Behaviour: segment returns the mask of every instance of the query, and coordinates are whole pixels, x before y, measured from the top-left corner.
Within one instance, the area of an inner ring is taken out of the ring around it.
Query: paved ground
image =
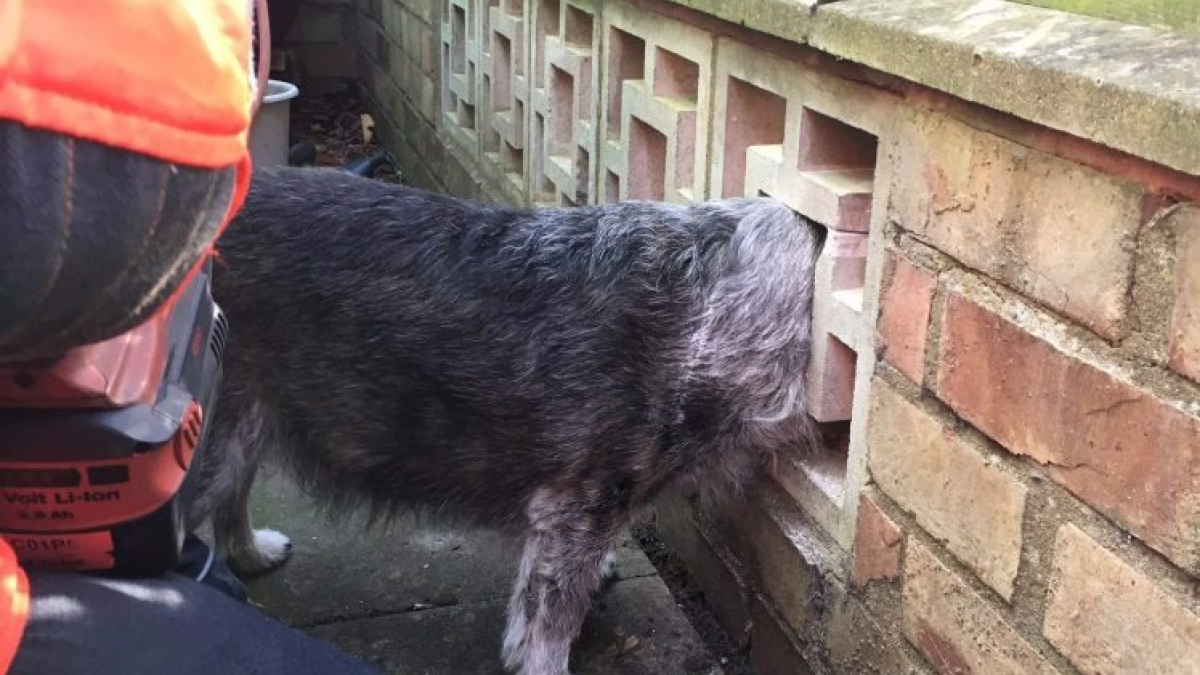
[[[280,478],[261,479],[254,502],[255,525],[277,529],[292,537],[293,557],[282,569],[250,583],[251,600],[286,623],[304,629],[396,675],[500,675],[499,645],[504,623],[504,608],[515,571],[516,550],[496,534],[398,526],[390,532],[364,533],[360,519],[337,525],[316,514],[302,495]],[[721,671],[641,550],[626,536],[619,551],[618,579],[600,596],[572,658],[574,675],[720,675]]]

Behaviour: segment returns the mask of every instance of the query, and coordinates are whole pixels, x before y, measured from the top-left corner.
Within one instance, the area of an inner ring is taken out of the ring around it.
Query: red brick
[[[963,417],[1010,450],[1046,465],[1053,478],[1096,508],[1120,521],[1139,537],[1193,573],[1200,572],[1200,432],[1200,419],[1145,391],[1065,353],[1012,322],[956,294],[949,298],[945,316],[937,384],[938,394]]]
[[[1178,243],[1176,267],[1175,304],[1171,325],[1169,354],[1171,366],[1180,373],[1200,383],[1200,208],[1189,207],[1176,218]]]
[[[876,579],[893,580],[899,577],[903,536],[901,528],[886,515],[867,494],[861,494],[860,498],[854,548],[854,564],[850,582],[857,587],[863,587],[869,582]]]
[[[938,249],[1077,320],[1112,340],[1127,333],[1134,244],[1140,224],[1143,191],[1136,186],[1083,166],[992,135],[944,115],[915,112],[898,116],[898,149],[889,155],[897,162],[893,173],[889,217]]]
[[[917,522],[975,571],[981,579],[1005,598],[1011,597],[1020,559],[1026,490],[1015,478],[992,464],[975,448],[946,425],[906,399],[878,377],[872,384],[868,437],[868,462],[871,473],[880,488],[914,516]]]
[[[877,344],[882,358],[899,370],[914,382],[922,384],[926,336],[936,282],[936,277],[932,274],[914,266],[898,255],[893,255],[894,270],[889,284],[881,297]]]
[[[903,595],[904,627],[905,634],[939,672],[949,675],[1052,675],[1057,672],[1006,622],[1001,614],[970,588],[967,583],[944,565],[921,542],[913,541],[908,548]]]
[[[1170,597],[1149,578],[1124,562],[1073,525],[1067,525],[1060,529],[1057,539],[1050,599],[1044,621],[1044,635],[1082,672],[1099,675],[1116,675],[1120,673],[1200,673],[1200,618]]]

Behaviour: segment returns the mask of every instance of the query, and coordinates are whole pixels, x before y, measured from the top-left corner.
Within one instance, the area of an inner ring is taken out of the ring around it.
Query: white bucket
[[[291,83],[268,79],[267,90],[250,130],[249,143],[254,167],[286,165],[288,161],[289,147],[290,101],[298,95],[299,89]]]

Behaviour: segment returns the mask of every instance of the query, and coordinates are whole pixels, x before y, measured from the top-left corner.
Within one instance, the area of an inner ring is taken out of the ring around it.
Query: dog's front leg
[[[595,592],[601,585],[616,536],[614,523],[600,521],[593,510],[584,509],[580,502],[565,496],[544,491],[535,496],[530,506],[530,530],[526,537],[521,563],[510,606],[503,653],[505,666],[521,675],[567,675],[571,646],[579,633]]]

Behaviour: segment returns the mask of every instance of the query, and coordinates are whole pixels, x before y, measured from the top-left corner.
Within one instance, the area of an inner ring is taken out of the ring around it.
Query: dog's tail
[[[776,452],[808,449],[815,440],[815,431],[807,413],[806,371],[809,363],[816,260],[824,241],[824,228],[809,222],[778,202],[765,199],[741,199],[718,202],[709,207],[724,210],[724,216],[737,222],[725,252],[725,268],[710,288],[693,346],[692,381],[694,385],[684,396],[703,399],[718,391],[726,416],[718,432],[722,445],[721,454],[745,454],[746,450],[766,452],[772,461]],[[705,414],[703,401],[691,401],[687,414]]]

